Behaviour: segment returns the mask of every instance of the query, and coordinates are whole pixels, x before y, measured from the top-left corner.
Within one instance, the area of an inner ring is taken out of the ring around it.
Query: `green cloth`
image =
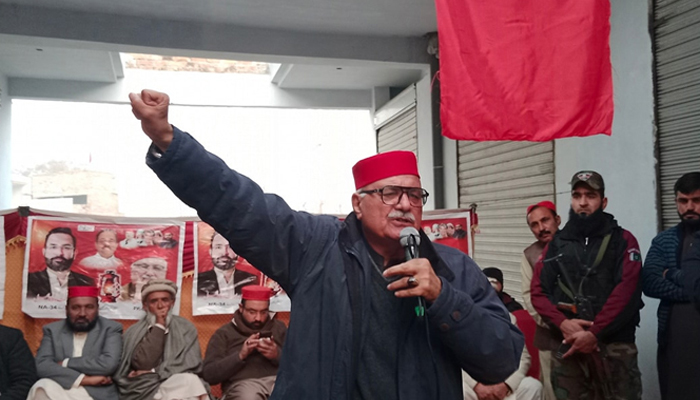
[[[202,360],[197,331],[193,324],[180,316],[173,316],[168,326],[162,363],[155,368],[156,373],[147,373],[134,378],[129,378],[128,375],[132,370],[131,362],[134,350],[149,330],[149,323],[147,318],[145,317],[127,330],[124,337],[124,345],[122,355],[122,359],[117,372],[114,377],[119,389],[121,400],[151,400],[156,393],[161,383],[177,373],[191,373],[199,375],[202,369]],[[202,380],[203,384],[208,391],[209,386]]]

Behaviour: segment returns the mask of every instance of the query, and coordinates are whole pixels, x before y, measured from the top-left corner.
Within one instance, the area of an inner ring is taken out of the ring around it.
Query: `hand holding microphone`
[[[386,269],[383,274],[386,278],[395,277],[401,277],[388,285],[387,289],[394,291],[397,297],[422,297],[429,303],[434,302],[440,294],[442,282],[435,274],[429,261],[424,258],[419,258],[419,247],[421,238],[417,230],[412,227],[407,227],[402,230],[400,234],[400,243],[405,248],[407,262],[400,264]]]

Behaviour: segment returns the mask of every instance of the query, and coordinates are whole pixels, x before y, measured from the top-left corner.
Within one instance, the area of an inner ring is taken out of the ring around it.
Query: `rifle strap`
[[[575,297],[572,291],[562,282],[560,277],[557,277],[557,283],[562,292],[573,301],[575,301]]]
[[[591,269],[592,270],[598,267],[602,260],[604,256],[610,241],[612,233],[609,233],[604,236],[595,260]],[[557,284],[564,294],[568,297],[573,301],[575,301],[575,297],[573,292],[562,282],[560,278],[557,279]]]
[[[610,242],[612,233],[608,233],[604,237],[598,252],[595,260],[591,269],[593,269],[597,268],[600,263],[601,263],[607,249],[609,242]]]

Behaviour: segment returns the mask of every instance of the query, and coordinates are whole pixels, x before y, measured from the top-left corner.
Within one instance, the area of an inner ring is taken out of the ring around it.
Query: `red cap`
[[[419,177],[416,157],[414,153],[409,151],[391,151],[372,156],[359,161],[352,168],[356,189],[363,188],[369,184],[385,178],[401,175],[413,175]]]
[[[93,286],[72,286],[68,288],[68,299],[76,297],[93,297],[98,298],[98,288]]]
[[[528,206],[527,211],[527,216],[534,209],[538,207],[544,207],[551,210],[552,211],[556,214],[557,212],[556,207],[553,202],[549,201],[542,201],[538,203],[533,205]]]
[[[251,285],[242,287],[242,299],[247,300],[269,301],[272,296],[272,291],[269,287],[263,286]]]

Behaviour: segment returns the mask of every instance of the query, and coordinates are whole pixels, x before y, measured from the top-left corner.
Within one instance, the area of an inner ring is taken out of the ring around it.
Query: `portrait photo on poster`
[[[28,224],[23,276],[23,311],[34,318],[60,318],[65,317],[64,310],[68,286],[93,286],[99,288],[100,314],[108,318],[121,319],[139,319],[143,314],[141,299],[141,288],[152,279],[168,279],[181,286],[182,257],[185,222],[172,220],[150,220],[146,221],[123,218],[90,217],[29,217]],[[175,313],[179,310],[179,299],[174,308]]]
[[[228,240],[206,223],[200,221],[194,223],[194,242],[195,277],[192,296],[193,302],[193,315],[228,314],[234,313],[241,301],[242,288],[249,285],[267,286],[273,290],[273,296],[270,300],[270,311],[290,311],[291,303],[288,296],[277,283],[260,272],[249,262],[232,248]]]
[[[458,249],[473,257],[472,230],[472,223],[473,219],[469,210],[445,210],[425,212],[423,216],[422,229],[431,241],[444,245]]]

